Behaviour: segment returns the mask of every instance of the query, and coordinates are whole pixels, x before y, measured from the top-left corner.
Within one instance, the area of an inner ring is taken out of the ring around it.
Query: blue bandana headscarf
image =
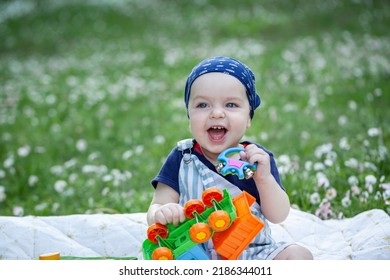
[[[214,72],[219,72],[231,75],[235,77],[245,86],[250,106],[250,117],[253,118],[254,110],[261,104],[260,96],[257,94],[255,86],[255,77],[253,73],[246,65],[235,59],[227,57],[223,57],[218,57],[209,58],[201,62],[193,68],[189,76],[188,76],[185,88],[185,92],[184,99],[187,110],[188,110],[188,106],[191,87],[194,81],[200,76],[207,73]]]

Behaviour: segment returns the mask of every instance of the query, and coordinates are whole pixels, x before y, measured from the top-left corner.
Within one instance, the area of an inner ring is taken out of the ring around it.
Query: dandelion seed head
[[[368,169],[374,171],[378,171],[378,169],[374,163],[370,162],[364,162],[363,164],[364,168],[368,170]]]
[[[291,164],[291,160],[289,156],[284,154],[282,155],[280,155],[277,159],[277,161],[279,165],[290,166]]]
[[[357,169],[359,167],[359,163],[357,159],[355,158],[351,158],[346,161],[344,163],[346,167]]]
[[[380,184],[380,188],[384,189],[386,191],[390,191],[390,182],[386,183],[384,183]]]
[[[38,146],[34,148],[34,152],[40,154],[44,154],[42,153],[46,152],[46,148],[41,146]]]
[[[75,159],[71,159],[69,160],[64,163],[64,167],[67,169],[73,167],[77,164],[77,160]]]
[[[374,196],[374,200],[377,200],[375,201],[381,200],[382,196],[382,194],[378,191],[377,190]]]
[[[350,190],[348,190],[345,194],[345,195],[341,201],[342,206],[346,208],[348,208],[351,204],[352,203],[350,197]]]
[[[54,185],[54,189],[59,193],[63,193],[64,192],[66,187],[67,187],[67,182],[63,180],[59,180],[57,181],[56,181]]]
[[[45,210],[48,206],[48,203],[44,202],[39,204],[38,204],[33,208],[37,211],[41,211]]]
[[[103,176],[102,179],[103,182],[108,182],[112,181],[114,177],[112,176],[114,175],[108,174],[107,174]]]
[[[71,183],[75,183],[78,178],[78,174],[76,173],[71,173],[69,176],[68,181]]]
[[[306,131],[302,131],[301,134],[301,139],[306,141],[307,140],[311,139],[310,138],[310,133]],[[266,140],[265,138],[264,140]]]
[[[320,172],[319,171],[316,175],[317,179],[317,186],[319,187],[328,188],[330,185],[329,179],[327,177],[324,173]]]
[[[60,203],[56,202],[54,202],[52,206],[51,211],[52,213],[56,213],[60,207]]]
[[[357,186],[359,182],[358,178],[356,176],[352,175],[353,176],[348,177],[348,182],[350,186]]]
[[[357,103],[356,102],[351,100],[351,101],[348,102],[348,105],[349,109],[353,110],[354,112],[357,108]]]
[[[14,206],[13,209],[13,215],[19,217],[23,216],[24,214],[24,208],[20,206]]]
[[[347,124],[348,122],[348,118],[344,115],[340,115],[342,116],[339,116],[338,120],[338,124],[341,126],[343,126]]]
[[[17,154],[21,157],[27,157],[30,153],[31,149],[30,146],[26,145],[23,146],[19,148],[18,147]]]
[[[153,140],[154,143],[160,145],[165,143],[165,137],[162,135],[156,135]]]
[[[100,152],[94,152],[88,155],[88,160],[91,161],[95,160],[95,159],[99,158],[100,154]]]
[[[324,119],[325,118],[323,112],[318,110],[315,112],[314,118],[315,116],[315,118],[318,122],[322,122]]]
[[[359,199],[361,203],[365,203],[363,204],[367,203],[367,201],[370,196],[369,192],[368,191],[364,191],[362,192],[361,193]]]
[[[318,192],[315,192],[310,195],[310,199],[309,199],[311,204],[314,205],[316,205],[320,203],[321,201],[321,200],[320,196]]]
[[[133,152],[132,150],[129,150],[125,151],[122,155],[122,159],[125,160],[126,160],[132,157],[134,153]]]
[[[52,166],[50,169],[50,173],[54,175],[59,175],[63,173],[64,172],[64,168],[63,167],[59,165],[54,165],[56,166]]]
[[[101,191],[101,195],[104,197],[107,196],[110,191],[111,190],[107,187],[103,188],[103,190]]]
[[[315,164],[314,162],[313,169],[316,171],[325,170],[325,166],[324,164],[320,162],[316,162]]]
[[[381,133],[381,129],[379,128],[373,127],[375,128],[369,128],[367,132],[368,136],[373,137],[379,136]]]
[[[126,181],[127,180],[128,180],[132,178],[133,176],[132,172],[126,170],[123,174],[123,175]]]
[[[347,138],[346,137],[342,137],[339,142],[339,147],[344,150],[350,150],[350,145]]]
[[[379,144],[378,151],[379,160],[383,161],[383,159],[384,161],[388,153],[388,148],[386,146],[380,145]]]
[[[327,167],[333,166],[334,162],[333,160],[327,158],[327,159],[324,160],[324,161],[325,166],[329,166]]]
[[[367,175],[365,178],[365,184],[368,185],[373,185],[377,182],[377,178],[373,175],[369,174],[371,175]]]
[[[313,166],[313,162],[311,161],[306,161],[304,165],[304,167],[306,171],[310,171],[311,170]]]
[[[269,139],[269,134],[266,132],[261,132],[259,136],[261,140],[265,141]]]
[[[108,171],[108,170],[107,166],[103,165],[98,165],[100,166],[94,165],[84,165],[82,168],[82,173],[86,173],[84,174],[90,173],[94,173],[98,175],[103,175],[107,173]]]
[[[31,187],[35,186],[36,184],[39,180],[38,176],[34,175],[30,175],[28,179],[28,185]]]
[[[14,157],[15,156],[11,155],[4,161],[3,165],[4,167],[9,169],[10,168],[14,165]]]
[[[76,148],[79,152],[83,152],[87,150],[88,146],[88,144],[86,140],[84,139],[79,139],[76,143]]]
[[[333,148],[333,145],[331,143],[327,143],[322,145],[316,148],[314,153],[317,158],[321,158],[322,156],[327,154],[331,152]]]
[[[66,189],[62,192],[63,196],[68,197],[69,197],[73,196],[75,192],[74,188],[70,187],[68,188],[64,188]]]
[[[357,196],[360,195],[361,191],[361,189],[357,186],[353,186],[352,185],[351,190],[353,196]]]
[[[52,105],[53,104],[57,101],[57,97],[54,95],[47,95],[45,99],[45,100],[48,105]]]
[[[140,145],[136,146],[134,151],[136,155],[137,154],[138,155],[143,153],[144,149],[144,146]]]

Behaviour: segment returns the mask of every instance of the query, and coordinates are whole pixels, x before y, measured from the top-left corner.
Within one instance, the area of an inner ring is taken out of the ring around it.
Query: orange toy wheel
[[[202,197],[203,203],[208,207],[214,206],[213,205],[212,201],[214,200],[218,202],[222,200],[223,196],[223,195],[222,191],[215,187],[212,187],[207,189],[203,192]]]
[[[168,231],[166,226],[161,224],[154,224],[150,226],[149,227],[147,231],[147,236],[149,240],[150,241],[154,243],[158,243],[157,236],[159,236],[162,238],[166,238],[168,235]]]
[[[196,223],[191,227],[189,232],[191,240],[196,243],[203,243],[209,240],[211,236],[211,231],[209,226],[205,223]]]
[[[160,247],[156,249],[155,249],[152,254],[152,260],[173,260],[173,254],[171,250],[169,248],[165,247]]]
[[[205,209],[204,205],[201,200],[194,199],[189,201],[184,205],[184,212],[186,217],[190,219],[194,218],[194,212],[197,212],[198,214],[202,213]]]
[[[226,211],[222,210],[218,210],[212,213],[211,213],[208,219],[208,222],[210,226],[214,231],[219,232],[226,230],[230,225],[231,220],[229,215]]]

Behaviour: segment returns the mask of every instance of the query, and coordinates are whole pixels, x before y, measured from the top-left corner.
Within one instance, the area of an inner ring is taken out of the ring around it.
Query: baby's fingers
[[[240,154],[240,159],[244,161],[248,161],[248,157],[246,151],[240,151],[239,156]]]
[[[165,225],[169,223],[169,218],[168,216],[170,215],[164,214],[164,213],[163,209],[160,209],[155,212],[155,222],[158,223]]]
[[[155,216],[155,220],[157,223],[166,224],[171,223],[177,226],[179,222],[183,222],[185,218],[184,215],[183,211],[181,206],[177,204],[168,204],[163,206],[158,210],[156,211]]]
[[[178,205],[174,207],[171,207],[170,209],[172,214],[172,218],[171,223],[175,226],[177,226],[180,222],[184,222],[185,218],[184,212],[182,207]]]

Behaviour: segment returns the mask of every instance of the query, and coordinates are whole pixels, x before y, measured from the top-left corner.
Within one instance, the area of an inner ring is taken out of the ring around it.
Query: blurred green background
[[[336,0],[290,1],[286,0],[240,1],[117,0],[113,1],[27,1],[1,1],[0,6],[0,215],[59,215],[79,213],[125,213],[146,211],[153,193],[150,181],[159,170],[164,159],[178,140],[190,137],[183,99],[185,80],[193,66],[206,57],[224,55],[238,58],[253,69],[262,101],[246,138],[260,143],[274,153],[285,186],[294,207],[313,213],[323,219],[349,217],[368,209],[379,208],[390,213],[389,123],[390,81],[390,5],[388,1]]]

